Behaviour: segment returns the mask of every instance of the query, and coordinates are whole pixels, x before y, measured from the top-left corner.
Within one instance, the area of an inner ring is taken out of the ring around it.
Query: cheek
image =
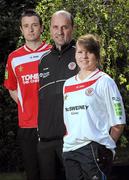
[[[76,62],[78,65],[80,63],[79,58],[75,56]]]
[[[51,37],[53,37],[54,31],[53,32],[52,28],[50,28],[50,33]]]
[[[41,28],[38,30],[39,34],[43,33],[43,29]]]
[[[97,61],[95,56],[94,55],[90,55],[89,58],[90,60],[91,58],[91,62],[95,64]]]
[[[23,29],[20,29],[22,34],[24,35],[24,33]]]
[[[96,59],[92,59],[91,63],[96,66],[97,64],[97,60]]]
[[[27,32],[24,30],[23,32],[22,30],[22,35],[26,37],[27,36]]]
[[[98,62],[98,61],[95,56],[93,59],[93,61],[96,65]]]
[[[29,28],[26,28],[22,29],[22,34],[27,34],[29,32]]]
[[[82,58],[81,54],[76,54],[75,57],[78,61],[82,59]]]
[[[75,52],[75,56],[76,62],[78,60],[78,56]]]
[[[37,30],[37,34],[38,32],[39,34],[43,32],[43,29],[42,28],[38,28]]]
[[[64,32],[66,38],[69,39],[73,36],[72,35],[71,32],[67,31],[68,32]]]
[[[58,35],[58,33],[56,30],[52,31],[51,36],[51,37],[56,38]]]

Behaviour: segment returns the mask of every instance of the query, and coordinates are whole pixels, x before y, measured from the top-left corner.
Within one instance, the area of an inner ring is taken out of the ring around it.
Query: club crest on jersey
[[[86,88],[85,94],[88,96],[92,96],[94,93],[94,89],[92,88],[88,88],[87,90]]]
[[[68,68],[71,70],[74,70],[76,67],[76,63],[75,62],[71,62],[68,64]]]
[[[21,73],[23,70],[23,68],[20,64],[20,67],[18,68]]]

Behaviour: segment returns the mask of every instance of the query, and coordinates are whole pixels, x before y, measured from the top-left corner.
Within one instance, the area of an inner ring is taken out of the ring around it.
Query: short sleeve
[[[5,73],[4,85],[7,89],[12,90],[16,90],[17,88],[17,81],[16,76],[14,72],[14,70],[11,63],[13,58],[11,57],[13,56],[9,55],[6,66]]]
[[[103,79],[103,86],[101,86],[102,94],[103,97],[107,108],[109,118],[109,122],[111,126],[113,126],[119,124],[125,124],[125,113],[124,106],[123,102],[122,97],[115,82],[112,78],[108,77],[107,77]]]

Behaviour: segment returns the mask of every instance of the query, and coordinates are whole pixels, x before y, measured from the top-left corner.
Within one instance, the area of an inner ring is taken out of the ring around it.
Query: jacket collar
[[[63,53],[73,46],[75,47],[75,40],[73,40],[68,44],[66,44],[62,46],[60,52],[59,49],[56,48],[55,44],[54,44],[52,49],[53,49],[54,52],[61,54]]]

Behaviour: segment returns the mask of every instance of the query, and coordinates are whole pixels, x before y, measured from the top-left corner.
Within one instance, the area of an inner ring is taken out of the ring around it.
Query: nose
[[[60,36],[63,32],[63,31],[62,27],[59,27],[58,29],[58,33]]]
[[[86,58],[87,56],[87,52],[83,52],[83,58]]]
[[[30,32],[33,32],[33,26],[30,26],[29,29]]]

